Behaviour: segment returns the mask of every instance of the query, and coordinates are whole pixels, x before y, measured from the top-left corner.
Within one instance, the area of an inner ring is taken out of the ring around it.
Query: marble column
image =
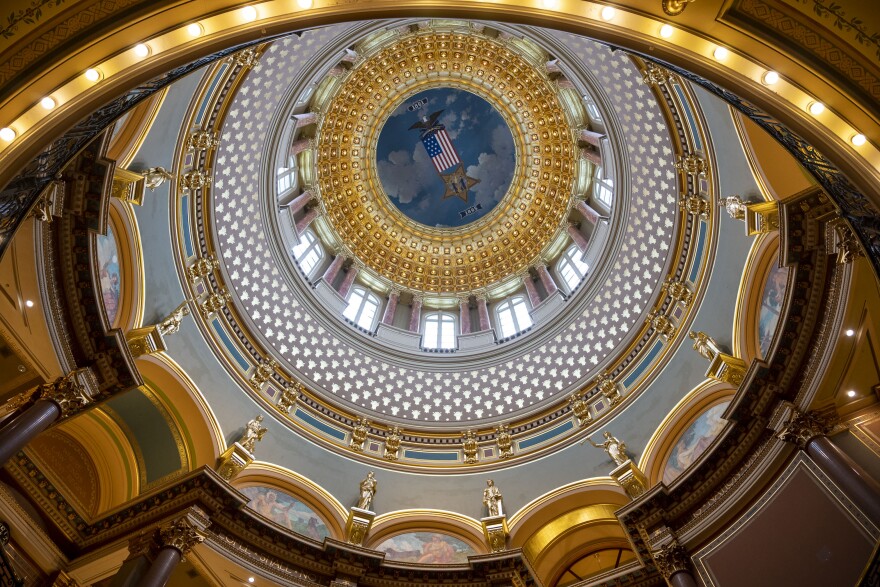
[[[339,253],[327,268],[322,276],[323,280],[332,286],[346,259],[343,254]]]
[[[599,147],[600,141],[605,135],[586,129],[581,129],[578,136],[579,140],[580,140],[596,147]]]
[[[420,326],[421,312],[423,300],[420,296],[413,296],[410,318],[408,329],[411,332],[419,332]]]
[[[602,217],[597,211],[590,206],[583,200],[577,200],[575,207],[582,215],[586,220],[593,224],[597,224]]]
[[[295,122],[295,129],[300,129],[312,124],[316,124],[318,120],[318,114],[314,112],[307,112],[309,113],[295,114],[291,117]]]
[[[548,296],[550,296],[558,290],[558,286],[555,283],[545,264],[541,263],[535,266],[540,280]]]
[[[159,531],[161,547],[149,568],[138,583],[138,587],[164,587],[167,583],[176,566],[180,563],[184,556],[190,552],[194,546],[202,542],[204,538],[194,523],[187,517],[182,517]]]
[[[293,142],[290,147],[290,155],[295,156],[312,147],[314,143],[312,139],[301,139]]]
[[[314,195],[311,190],[307,190],[292,200],[288,206],[289,213],[292,214],[299,211],[314,199]]]
[[[339,288],[338,293],[344,298],[346,299],[352,287],[359,272],[360,268],[355,262],[349,268]]]
[[[461,334],[469,334],[471,331],[470,306],[468,297],[459,297],[460,325]]]
[[[395,313],[399,300],[399,291],[395,290],[391,290],[389,294],[388,299],[382,319],[382,324],[392,325]]]
[[[485,294],[476,295],[480,329],[482,332],[491,329],[491,325],[488,307],[488,300]]]
[[[880,523],[880,484],[830,440],[826,435],[834,427],[828,420],[812,412],[804,413],[794,410],[778,436],[782,440],[793,443],[806,452],[825,474],[833,480],[847,495],[875,524]]]
[[[36,396],[36,401],[21,413],[10,420],[0,429],[0,467],[4,464],[39,434],[61,419],[73,415],[89,404],[91,400],[75,377],[77,372],[73,372],[50,383],[40,385],[35,390],[19,397],[26,401]]]
[[[601,153],[596,150],[589,148],[580,148],[580,157],[592,163],[597,166],[602,166],[602,160]]]
[[[301,218],[295,222],[295,227],[297,235],[301,235],[312,222],[317,218],[320,213],[320,209],[316,207],[307,210]]]
[[[567,232],[573,241],[581,252],[585,252],[588,246],[589,242],[586,238],[580,231],[577,227],[572,224],[568,224],[567,228]]]
[[[532,308],[536,307],[541,303],[540,297],[529,272],[527,271],[522,277],[522,281],[525,287]]]

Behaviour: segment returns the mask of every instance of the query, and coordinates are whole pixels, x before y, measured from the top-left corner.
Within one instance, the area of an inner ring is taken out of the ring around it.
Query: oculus
[[[508,192],[516,164],[514,140],[508,125],[497,110],[483,98],[462,89],[442,87],[419,92],[404,101],[393,110],[380,131],[377,146],[377,171],[382,187],[394,206],[410,219],[421,224],[438,228],[459,227],[484,217],[495,207]]]

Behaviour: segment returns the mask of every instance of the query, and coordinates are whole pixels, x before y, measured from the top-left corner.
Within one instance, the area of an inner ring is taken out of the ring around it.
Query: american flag
[[[425,136],[421,139],[434,165],[438,172],[442,172],[460,163],[458,155],[445,129],[441,128]]]

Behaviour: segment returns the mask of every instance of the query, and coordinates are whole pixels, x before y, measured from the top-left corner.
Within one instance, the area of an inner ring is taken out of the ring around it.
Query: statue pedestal
[[[239,443],[235,441],[220,457],[217,471],[225,480],[229,481],[236,476],[254,460],[254,455],[248,451]]]
[[[346,541],[350,544],[362,546],[376,516],[375,512],[351,506],[345,529]]]
[[[153,325],[134,329],[125,334],[128,347],[133,357],[137,357],[160,352],[167,350],[163,336],[156,325]]]
[[[631,499],[635,499],[640,496],[646,491],[648,482],[645,476],[631,460],[627,461],[613,470],[610,475],[626,492]]]
[[[712,360],[706,374],[707,377],[720,381],[729,383],[735,386],[739,386],[746,374],[747,366],[745,362],[741,359],[724,353],[718,352]]]
[[[500,515],[481,518],[481,523],[486,540],[491,552],[500,552],[506,550],[507,540],[509,532],[506,520],[506,515]]]

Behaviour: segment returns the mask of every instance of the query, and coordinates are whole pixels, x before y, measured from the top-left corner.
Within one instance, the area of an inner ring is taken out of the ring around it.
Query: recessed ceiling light
[[[25,302],[25,306],[29,308],[33,307],[34,306],[34,302],[31,300],[26,300]]]
[[[816,101],[810,103],[809,108],[809,112],[814,115],[819,115],[824,112],[825,106],[823,103]]]
[[[203,30],[202,26],[197,23],[192,23],[187,26],[187,31],[190,36],[195,37],[202,35]]]
[[[855,397],[856,393],[855,390],[850,390],[848,391],[847,392],[847,396],[850,397]]]
[[[774,71],[767,71],[763,76],[763,83],[767,85],[774,85],[779,81],[780,77],[778,73]]]
[[[299,8],[304,9],[306,9],[311,8],[313,3],[312,0],[297,0],[297,4]]]
[[[716,60],[723,60],[727,58],[730,52],[724,47],[718,47],[714,50],[713,55]]]
[[[256,579],[252,576],[247,578],[249,583],[253,583],[255,580]]]
[[[616,13],[616,9],[611,6],[606,6],[601,9],[600,15],[603,20],[609,21],[615,17]]]
[[[150,48],[146,44],[140,43],[136,45],[135,44],[134,49],[135,55],[139,57],[147,57],[150,53]]]
[[[668,38],[672,36],[674,29],[671,24],[665,24],[660,27],[659,33],[662,38]]]
[[[40,104],[45,110],[52,110],[56,105],[55,100],[47,96],[41,99]]]
[[[852,136],[850,141],[856,146],[861,146],[865,144],[867,140],[864,134],[859,133]]]
[[[241,14],[244,21],[249,22],[254,21],[258,16],[256,8],[252,6],[246,6],[242,8]]]
[[[16,135],[15,131],[9,127],[0,128],[0,139],[1,139],[7,142],[10,142],[15,139]]]
[[[92,68],[88,68],[84,73],[87,80],[94,82],[99,80],[101,76],[100,72],[96,69]]]
[[[845,331],[845,335],[849,337],[852,337],[854,334],[856,332],[852,329],[848,329]]]

